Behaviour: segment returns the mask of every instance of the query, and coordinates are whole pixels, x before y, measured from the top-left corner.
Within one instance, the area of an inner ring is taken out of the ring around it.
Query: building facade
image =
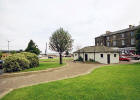
[[[87,46],[89,47],[85,47],[81,49],[74,52],[74,60],[78,60],[80,57],[84,60],[82,61],[94,61],[105,64],[118,63],[119,63],[119,52],[116,50],[111,49],[113,48],[102,46]]]
[[[135,26],[129,25],[129,28],[113,32],[107,31],[105,32],[107,33],[95,38],[95,45],[98,46],[103,46],[112,47],[116,47],[120,49],[120,51],[133,52],[135,51],[135,47],[136,43],[135,37],[136,31],[140,28],[140,24],[139,26]]]

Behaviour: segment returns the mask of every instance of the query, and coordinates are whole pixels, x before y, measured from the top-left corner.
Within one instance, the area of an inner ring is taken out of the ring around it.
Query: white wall
[[[108,64],[107,59],[107,55],[110,54],[110,63],[119,63],[119,53],[95,53],[95,61],[100,62],[98,63]],[[94,61],[94,53],[84,53],[84,55],[87,54],[88,56],[88,60],[93,59]],[[74,54],[74,60],[77,60],[78,58],[78,53],[75,53]],[[80,55],[83,59],[83,53],[80,53]],[[101,57],[101,54],[103,54],[103,57]],[[116,57],[114,57],[114,54],[116,54]],[[84,60],[85,62],[85,57]],[[76,57],[75,55],[76,54]]]
[[[74,53],[74,60],[77,60],[78,58],[78,53]]]
[[[80,57],[81,55],[82,59],[84,54],[83,53],[77,54],[79,53],[74,53],[74,60],[77,60],[79,55]]]
[[[108,64],[107,59],[107,55],[110,54],[110,63],[119,63],[119,53],[96,53],[95,59],[96,57],[95,61],[97,61],[101,63]],[[101,57],[101,54],[103,54],[103,57]],[[114,54],[116,54],[116,57],[114,57]]]

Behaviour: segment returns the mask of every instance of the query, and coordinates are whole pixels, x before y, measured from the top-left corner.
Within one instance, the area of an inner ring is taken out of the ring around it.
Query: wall
[[[107,61],[107,54],[110,54],[110,63],[119,63],[119,53],[95,53],[95,61],[100,62],[98,63],[108,64]],[[94,53],[84,53],[84,55],[87,54],[88,54],[88,60],[93,59],[94,61]],[[76,53],[77,55],[76,57],[74,52],[74,60],[78,59],[78,53]],[[83,53],[79,53],[81,54],[79,55],[83,58]],[[101,57],[101,54],[103,54],[103,57]],[[114,54],[116,54],[116,57],[114,57]],[[85,60],[85,59],[84,58],[84,60]]]
[[[122,33],[113,34],[105,36],[96,37],[95,40],[95,44],[97,47],[97,43],[100,47],[102,43],[104,46],[107,46],[107,42],[110,42],[110,47],[117,47],[121,48],[128,47],[135,47],[135,43],[134,45],[131,45],[131,38],[134,38],[135,40],[135,35],[137,30],[132,30]],[[122,45],[122,40],[126,41],[125,42],[125,45]],[[116,43],[116,46],[113,45],[113,41],[116,41],[117,45]],[[134,35],[132,36],[131,37],[131,32],[134,32]],[[113,38],[113,36],[116,36],[116,39]],[[107,40],[107,38],[108,37],[111,39]],[[124,34],[124,37],[122,37],[122,34]]]
[[[110,54],[110,63],[119,63],[119,53],[96,53],[96,58],[95,56],[96,60],[97,61],[101,63],[108,64],[107,59],[107,55]],[[103,57],[101,57],[101,54],[103,54]],[[114,54],[116,54],[116,57],[114,57]]]
[[[74,53],[73,56],[74,54],[74,60],[77,60],[78,58],[78,53]]]
[[[74,53],[74,60],[77,60],[79,57],[80,55],[83,59],[83,55],[85,54],[81,53]]]

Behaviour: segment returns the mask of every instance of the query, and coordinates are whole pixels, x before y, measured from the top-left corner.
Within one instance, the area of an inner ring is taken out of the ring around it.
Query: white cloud
[[[75,40],[74,44],[74,48],[77,44],[79,44],[83,46],[89,45],[93,45],[94,41],[94,38],[99,35],[104,33],[107,30],[115,31],[120,29],[125,28],[130,24],[134,24],[137,25],[140,20],[140,15],[138,12],[140,2],[139,0],[0,0],[0,49],[7,49],[7,40],[12,40],[10,49],[25,49],[29,40],[32,39],[36,42],[40,49],[44,52],[46,42],[49,42],[49,38],[54,31],[60,27],[62,27],[67,30],[69,31],[69,32]]]

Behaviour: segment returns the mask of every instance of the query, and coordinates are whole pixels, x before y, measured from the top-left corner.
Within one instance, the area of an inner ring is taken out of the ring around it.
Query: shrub
[[[83,59],[80,55],[79,60],[79,61],[83,61]]]
[[[83,61],[83,58],[81,56],[75,61]]]
[[[91,59],[88,60],[91,62],[95,62],[95,60]]]
[[[25,58],[29,60],[30,64],[30,68],[36,67],[39,66],[39,59],[37,55],[33,53],[25,52],[23,52],[19,54],[23,54],[25,57]]]
[[[0,50],[0,61],[2,57],[2,52]]]
[[[15,55],[8,56],[4,61],[3,67],[5,72],[15,72],[23,70],[29,68],[29,62],[23,55],[19,56],[18,57],[15,53]]]
[[[36,54],[24,52],[20,53],[12,54],[12,55],[7,57],[4,61],[3,67],[5,72],[15,72],[30,68],[39,66],[39,59]]]

